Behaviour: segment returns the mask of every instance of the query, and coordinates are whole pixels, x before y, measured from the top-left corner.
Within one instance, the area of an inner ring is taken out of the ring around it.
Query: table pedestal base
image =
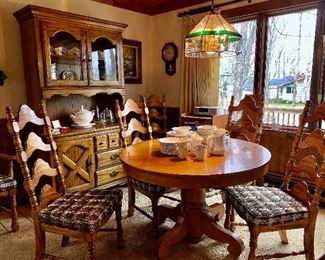
[[[182,203],[174,208],[162,205],[158,207],[158,218],[161,223],[167,218],[173,219],[176,223],[173,228],[160,237],[158,242],[159,244],[158,254],[160,259],[166,259],[168,255],[170,246],[176,244],[186,238],[193,243],[199,242],[204,234],[215,240],[229,244],[227,249],[230,254],[238,256],[241,254],[244,249],[243,241],[235,234],[216,223],[205,202],[205,189],[182,189],[181,193]]]

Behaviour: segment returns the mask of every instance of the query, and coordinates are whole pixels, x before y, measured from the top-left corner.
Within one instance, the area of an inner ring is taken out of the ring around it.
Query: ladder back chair
[[[146,100],[147,106],[149,110],[149,118],[152,129],[154,139],[155,138],[165,137],[168,130],[167,121],[166,103],[166,99],[164,95],[162,97],[161,102],[158,97],[154,95],[150,95]]]
[[[264,95],[245,95],[238,105],[234,105],[234,96],[232,96],[230,104],[228,108],[229,113],[226,128],[230,133],[230,137],[244,140],[256,143],[259,143],[262,130],[262,124],[264,104]],[[241,113],[240,119],[234,121],[233,118],[234,112]]]
[[[0,208],[10,213],[12,221],[11,226],[13,232],[15,232],[19,230],[18,216],[16,206],[16,189],[17,183],[15,179],[14,178],[14,172],[13,170],[14,162],[16,158],[14,155],[9,155],[4,153],[0,153],[0,160],[6,161],[8,164],[9,169],[6,175],[2,174],[0,174],[0,197],[9,197],[10,199],[10,210],[9,210],[3,206],[0,205]]]
[[[228,108],[228,120],[225,128],[229,131],[230,137],[256,143],[259,143],[262,130],[262,122],[264,103],[264,97],[261,95],[245,95],[245,97],[240,101],[238,105],[235,105],[235,97],[232,95],[230,104]],[[217,213],[215,216],[215,220],[220,220],[224,215],[224,208],[223,204],[215,203],[209,206],[212,208],[215,208]],[[208,195],[213,194],[221,192],[223,202],[224,204],[226,200],[224,191],[216,191],[210,189]],[[235,217],[234,210],[231,210],[230,218],[234,223]],[[233,116],[234,112],[241,114],[237,120],[234,120]],[[251,183],[255,185],[256,180]]]
[[[116,111],[116,117],[119,125],[120,131],[120,138],[122,143],[122,147],[125,148],[129,145],[132,145],[140,140],[133,140],[139,136],[135,137],[131,135],[135,132],[139,132],[149,140],[153,139],[152,134],[152,129],[150,125],[149,112],[147,107],[145,98],[141,97],[141,109],[132,99],[128,99],[124,104],[123,110],[121,110],[118,100],[115,101]],[[154,231],[158,236],[158,227],[157,210],[159,198],[166,192],[168,192],[169,188],[161,186],[143,182],[129,176],[127,177],[128,183],[128,217],[133,216],[135,209],[153,221]],[[142,209],[136,205],[135,196],[135,190],[141,193],[150,198],[152,206],[152,216]],[[138,117],[143,118],[144,125],[139,121],[135,118],[127,119],[127,116],[131,113],[138,114]]]
[[[88,246],[88,259],[95,259],[95,241],[97,233],[102,226],[106,223],[114,212],[116,217],[118,247],[123,248],[124,244],[123,233],[121,223],[121,217],[122,191],[118,189],[101,189],[68,193],[67,194],[61,167],[58,158],[56,144],[52,136],[50,122],[45,110],[45,105],[42,105],[41,110],[42,115],[40,119],[27,105],[21,105],[19,113],[19,122],[15,120],[11,107],[7,107],[8,130],[12,137],[16,151],[16,158],[19,163],[24,180],[24,187],[28,195],[31,208],[31,213],[34,227],[35,243],[35,259],[42,259],[50,256],[46,254],[46,232],[49,232],[62,235],[65,237],[75,237],[86,241]]]
[[[299,119],[299,126],[296,131],[296,135],[293,144],[282,185],[280,188],[242,185],[227,188],[226,216],[225,227],[231,229],[230,209],[233,207],[236,211],[246,222],[250,231],[250,248],[249,259],[256,259],[256,252],[258,236],[261,232],[279,231],[280,236],[282,243],[287,244],[288,240],[285,231],[291,229],[304,228],[304,251],[285,253],[277,253],[261,257],[269,258],[276,257],[285,257],[290,255],[305,254],[306,259],[315,259],[314,250],[314,236],[316,220],[318,213],[318,206],[322,192],[325,188],[324,153],[325,149],[324,142],[324,133],[319,127],[309,134],[304,132],[306,124],[310,124],[325,120],[325,103],[318,106],[313,113],[309,113],[311,105],[310,101],[307,101],[304,109]],[[292,173],[296,174],[307,175],[315,188],[310,188],[305,181],[295,182],[291,180]]]

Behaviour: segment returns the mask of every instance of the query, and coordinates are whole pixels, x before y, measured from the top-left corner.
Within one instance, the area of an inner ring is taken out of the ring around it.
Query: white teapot
[[[70,113],[70,117],[73,121],[76,126],[85,127],[89,126],[91,121],[92,121],[94,116],[94,112],[89,110],[85,109],[83,105],[81,105],[81,108],[77,111],[71,114]]]
[[[214,130],[211,136],[208,137],[208,144],[209,150],[211,155],[224,155],[226,150],[228,146],[228,138],[227,130],[222,128],[220,128],[215,130]]]

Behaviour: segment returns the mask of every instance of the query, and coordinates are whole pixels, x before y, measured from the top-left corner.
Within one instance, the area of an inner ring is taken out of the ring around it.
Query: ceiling
[[[103,3],[109,5],[142,13],[150,15],[154,15],[170,11],[187,7],[208,2],[210,1],[205,0],[131,0],[133,1],[127,0],[92,0],[94,1]]]

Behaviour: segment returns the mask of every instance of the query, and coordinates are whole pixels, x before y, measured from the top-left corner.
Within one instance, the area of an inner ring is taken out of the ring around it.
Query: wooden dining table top
[[[263,177],[267,170],[268,164],[271,158],[270,152],[262,146],[254,143],[236,139],[231,139],[229,147],[224,156],[208,156],[206,161],[197,161],[195,157],[189,156],[185,160],[181,160],[174,156],[166,155],[161,153],[158,139],[140,142],[123,149],[120,154],[120,158],[128,175],[142,181],[158,185],[183,188],[221,188],[234,185],[241,184]]]

